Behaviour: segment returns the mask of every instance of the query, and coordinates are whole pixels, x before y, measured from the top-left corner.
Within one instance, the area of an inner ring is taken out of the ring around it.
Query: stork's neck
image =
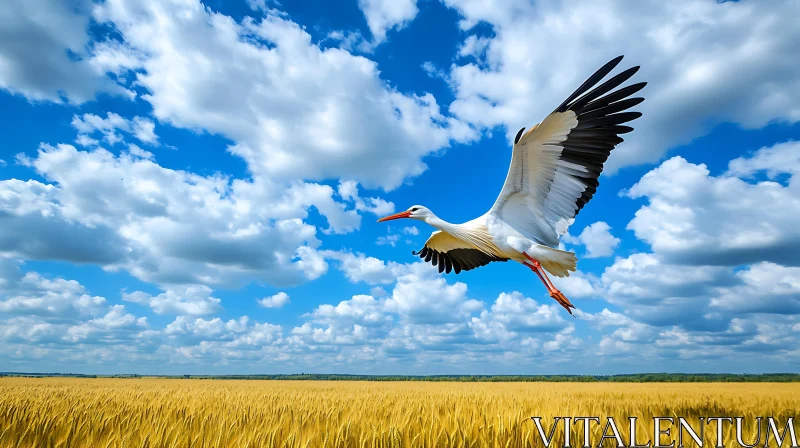
[[[424,222],[438,229],[443,231],[454,235],[458,234],[458,225],[454,224],[448,222],[443,220],[431,212],[431,216],[425,218]]]

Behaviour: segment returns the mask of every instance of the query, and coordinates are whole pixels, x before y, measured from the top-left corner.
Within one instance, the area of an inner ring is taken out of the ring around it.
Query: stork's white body
[[[611,92],[632,76],[639,67],[626,70],[594,88],[621,60],[621,55],[601,68],[540,123],[523,134],[524,128],[517,133],[512,151],[511,163],[501,192],[491,209],[482,216],[462,224],[447,223],[423,206],[414,206],[405,211],[382,219],[412,218],[424,221],[437,229],[418,253],[420,257],[438,267],[440,272],[468,270],[496,261],[514,260],[527,266],[537,273],[552,297],[568,310],[575,307],[550,282],[543,270],[561,278],[576,270],[577,259],[574,253],[557,249],[560,237],[565,234],[580,210],[592,197],[599,183],[598,178],[612,149],[624,140],[618,135],[633,131],[631,127],[620,125],[640,117],[641,113],[625,111],[641,102],[644,98],[626,98],[644,87],[645,83],[639,83]]]
[[[532,241],[500,217],[491,212],[485,214],[465,223],[457,224],[449,223],[432,214],[422,221],[436,228],[445,235],[435,232],[431,235],[426,245],[442,252],[456,248],[472,248],[498,257],[515,261],[527,265],[529,261],[525,254],[540,262],[543,268],[552,274],[559,277],[568,276],[570,271],[575,271],[577,260],[574,253],[559,250]],[[456,241],[445,240],[445,236],[453,237]]]

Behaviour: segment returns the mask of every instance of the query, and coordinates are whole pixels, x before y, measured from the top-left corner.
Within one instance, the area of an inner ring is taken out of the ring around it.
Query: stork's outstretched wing
[[[524,128],[519,131],[514,142],[511,165],[501,193],[490,212],[498,216],[528,238],[540,244],[556,247],[560,236],[564,234],[584,205],[591,199],[599,184],[598,178],[612,149],[624,140],[618,135],[631,132],[633,128],[621,125],[642,116],[639,112],[625,112],[630,108],[642,102],[643,98],[626,98],[642,89],[647,84],[642,82],[610,92],[634,75],[640,67],[634,67],[622,72],[593,89],[622,60],[621,55],[602,67],[539,124],[523,134]]]
[[[424,247],[418,252],[411,252],[438,267],[440,273],[444,271],[449,274],[453,269],[456,274],[483,266],[494,261],[500,261],[504,262],[509,259],[503,258],[489,254],[445,232],[439,231],[435,231],[426,242]]]

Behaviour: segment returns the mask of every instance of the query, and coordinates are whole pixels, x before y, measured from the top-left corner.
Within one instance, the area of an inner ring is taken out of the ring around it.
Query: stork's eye
[[[409,211],[414,212],[418,210],[418,208],[416,207],[414,207]]]

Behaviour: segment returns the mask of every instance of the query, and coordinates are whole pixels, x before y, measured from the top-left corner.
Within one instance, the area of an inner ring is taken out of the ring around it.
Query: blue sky
[[[0,301],[0,370],[102,373],[247,373],[506,374],[796,371],[800,365],[800,230],[797,175],[800,171],[800,80],[794,62],[800,57],[796,2],[683,0],[674,2],[574,2],[517,0],[490,6],[476,0],[228,1],[47,1],[45,5],[13,0],[0,7]],[[623,67],[642,65],[635,79],[648,81],[635,130],[611,155],[595,198],[583,209],[562,243],[579,256],[578,273],[555,282],[578,308],[574,319],[549,298],[538,279],[522,266],[501,262],[459,275],[443,275],[413,256],[433,230],[416,221],[376,223],[376,217],[423,203],[448,222],[464,222],[487,211],[505,180],[515,131],[536,124],[600,65],[624,53]]]

